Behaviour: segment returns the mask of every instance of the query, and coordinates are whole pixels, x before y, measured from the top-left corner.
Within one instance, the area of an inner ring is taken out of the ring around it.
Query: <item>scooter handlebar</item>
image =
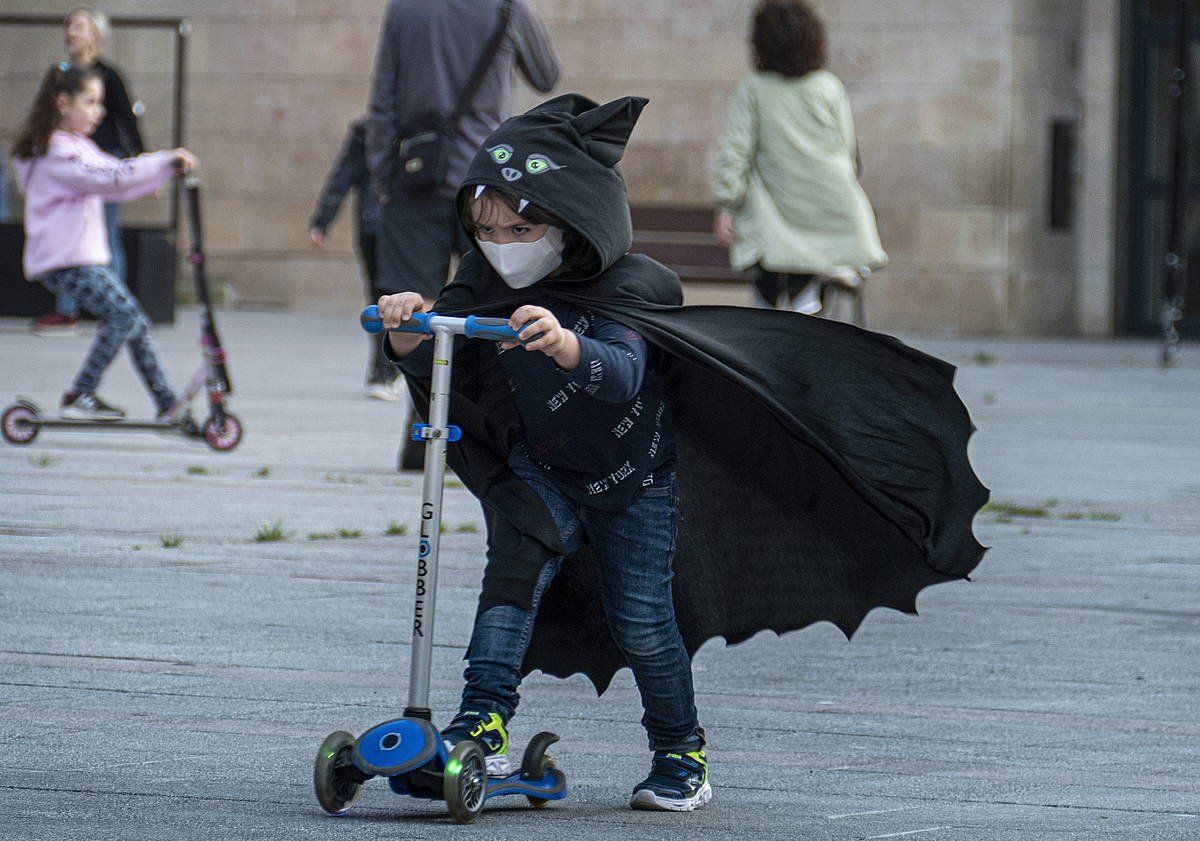
[[[406,323],[394,328],[387,328],[387,332],[432,334],[435,327],[445,327],[455,334],[464,335],[468,338],[505,342],[519,342],[518,332],[509,327],[508,319],[470,315],[464,318],[445,316],[440,316],[434,312],[414,313]],[[385,332],[376,304],[365,307],[360,317],[361,326],[367,332],[373,334]]]
[[[387,332],[423,333],[432,333],[432,328],[427,324],[432,313],[413,313],[409,321],[403,325],[386,331]],[[363,330],[371,334],[379,334],[385,332],[377,305],[369,305],[363,311],[360,317],[360,323]]]

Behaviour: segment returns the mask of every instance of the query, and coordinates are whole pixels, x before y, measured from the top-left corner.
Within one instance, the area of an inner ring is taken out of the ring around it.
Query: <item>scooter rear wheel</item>
[[[37,436],[40,431],[40,427],[31,422],[39,416],[36,409],[26,403],[18,403],[7,408],[0,419],[0,430],[6,440],[15,445],[23,445],[32,442]]]
[[[344,731],[336,731],[328,736],[322,744],[315,761],[313,774],[314,788],[317,799],[323,810],[332,815],[342,815],[348,812],[358,798],[362,785],[339,776],[337,772],[338,766],[346,764],[355,744],[354,736]]]
[[[443,795],[452,819],[459,824],[472,823],[481,811],[486,798],[487,778],[486,760],[482,750],[475,741],[465,740],[456,745],[449,756],[443,776]]]
[[[539,778],[543,778],[545,774],[557,767],[553,759],[548,756],[544,756],[541,760]],[[527,795],[527,799],[531,806],[536,809],[544,809],[550,802],[548,799]]]
[[[545,774],[556,767],[554,761],[544,753],[550,745],[558,741],[558,735],[548,732],[540,732],[528,744],[523,756],[521,768],[521,774],[523,778],[537,780],[544,778]],[[542,798],[527,795],[528,802],[535,808],[541,809],[548,805],[549,800]]]
[[[218,426],[215,418],[210,417],[204,425],[204,437],[207,444],[216,451],[228,451],[234,449],[241,441],[243,434],[243,427],[238,417],[230,413],[225,413],[223,428]]]

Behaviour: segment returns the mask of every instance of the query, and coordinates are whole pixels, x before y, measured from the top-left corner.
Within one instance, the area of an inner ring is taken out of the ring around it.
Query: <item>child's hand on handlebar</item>
[[[565,370],[571,370],[578,364],[579,354],[578,338],[574,332],[563,328],[554,314],[547,309],[532,305],[525,305],[516,310],[509,319],[509,326],[518,332],[522,344],[511,342],[500,343],[506,349],[522,346],[528,351],[539,351],[555,359],[556,363]]]
[[[173,160],[175,166],[179,172],[184,173],[190,172],[197,168],[199,164],[199,160],[192,152],[185,148],[180,147],[172,150]]]
[[[380,318],[385,329],[395,328],[408,321],[414,313],[428,312],[432,307],[432,303],[416,292],[402,292],[397,294],[381,296],[377,302]]]

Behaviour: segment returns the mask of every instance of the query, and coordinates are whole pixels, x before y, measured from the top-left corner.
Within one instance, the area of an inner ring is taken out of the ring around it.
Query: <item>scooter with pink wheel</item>
[[[103,420],[49,417],[31,400],[19,398],[0,415],[0,433],[10,444],[23,445],[31,443],[44,428],[109,432],[147,431],[176,432],[190,438],[201,438],[215,451],[229,451],[239,445],[245,430],[239,418],[227,410],[226,401],[233,390],[226,365],[226,355],[216,329],[206,274],[203,247],[198,178],[190,176],[183,182],[192,242],[189,260],[193,267],[196,290],[201,306],[201,343],[203,362],[179,401],[186,408],[202,390],[207,394],[208,416],[201,423],[193,420],[189,411],[176,418]]]

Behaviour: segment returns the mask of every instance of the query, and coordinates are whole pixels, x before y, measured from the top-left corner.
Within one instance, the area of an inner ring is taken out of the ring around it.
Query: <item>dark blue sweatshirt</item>
[[[647,346],[641,335],[624,325],[549,297],[531,303],[550,310],[564,328],[575,330],[582,350],[579,365],[572,371],[564,371],[545,353],[517,348],[505,351],[497,345],[524,428],[523,446],[529,456],[566,495],[586,505],[615,511],[627,507],[640,487],[674,468],[674,446],[670,431],[670,415],[657,374],[647,368]]]

